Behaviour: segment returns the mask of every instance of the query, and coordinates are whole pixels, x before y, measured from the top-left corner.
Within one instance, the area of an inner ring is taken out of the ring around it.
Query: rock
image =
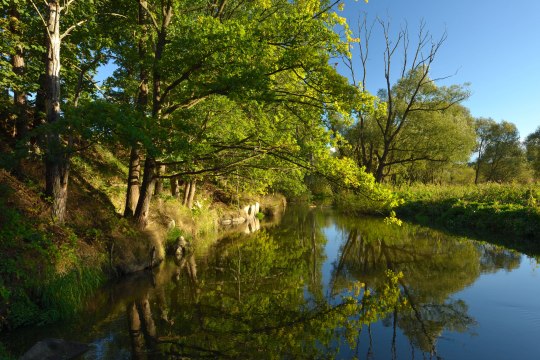
[[[86,344],[71,342],[60,339],[45,339],[38,342],[23,355],[19,360],[49,360],[72,359],[80,355],[89,350],[90,347]]]
[[[223,219],[221,222],[222,225],[230,225],[232,224],[232,220],[230,219]]]
[[[259,213],[260,211],[260,205],[257,201],[254,205],[255,206],[254,213],[255,215]]]
[[[175,228],[176,224],[175,225],[175,220],[173,219],[171,219],[167,225],[167,228],[169,231]]]
[[[174,253],[175,257],[179,259],[180,258],[184,256],[185,256],[187,249],[188,244],[184,237],[182,236],[180,236],[177,240],[175,247]]]
[[[244,230],[244,233],[249,234],[253,233],[259,230],[260,230],[260,223],[259,219],[255,218],[249,220],[248,221]]]
[[[235,224],[240,224],[245,222],[246,220],[246,218],[242,217],[236,217],[232,219],[232,223]]]
[[[247,220],[255,218],[255,216],[259,211],[260,206],[259,203],[256,202],[255,204],[251,204],[244,207],[243,210],[243,211],[246,215]]]
[[[177,239],[177,246],[180,246],[185,248],[188,244],[188,243],[183,236],[179,236]]]

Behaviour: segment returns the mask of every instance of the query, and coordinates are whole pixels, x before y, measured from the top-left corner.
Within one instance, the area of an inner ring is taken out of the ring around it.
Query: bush
[[[393,209],[386,203],[368,198],[362,195],[356,194],[350,191],[342,191],[334,197],[334,204],[337,209],[345,213],[362,214],[368,214],[389,215]]]

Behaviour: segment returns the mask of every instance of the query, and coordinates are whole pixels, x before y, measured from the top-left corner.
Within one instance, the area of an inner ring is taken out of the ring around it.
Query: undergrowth
[[[395,189],[404,201],[397,211],[399,216],[427,225],[438,225],[450,230],[468,230],[481,234],[494,234],[506,236],[518,239],[540,240],[540,185],[494,184],[482,184],[478,185],[456,186],[418,185]]]
[[[83,301],[102,281],[101,269],[92,269],[84,264],[75,251],[78,239],[74,234],[67,236],[58,236],[64,230],[47,224],[42,224],[37,227],[17,210],[9,205],[8,196],[12,190],[5,184],[0,185],[0,249],[3,259],[0,263],[0,328],[13,328],[26,325],[48,323],[70,316],[82,306]],[[55,237],[64,239],[59,241]]]

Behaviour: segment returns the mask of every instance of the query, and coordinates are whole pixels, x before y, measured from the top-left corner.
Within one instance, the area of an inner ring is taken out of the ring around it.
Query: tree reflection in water
[[[445,331],[469,332],[476,321],[468,315],[467,304],[451,295],[473,283],[482,272],[489,272],[501,267],[511,269],[519,264],[519,256],[509,251],[447,236],[441,233],[406,224],[400,227],[386,225],[380,220],[344,218],[306,209],[298,209],[287,214],[279,226],[249,235],[230,236],[214,244],[204,255],[189,252],[156,273],[154,285],[139,288],[136,298],[132,294],[126,306],[133,359],[180,358],[342,358],[353,357],[373,359],[381,355],[381,340],[374,332],[376,322],[380,321],[391,333],[387,345],[392,358],[438,357],[437,343]],[[328,258],[327,245],[340,240],[337,258]],[[405,355],[397,343],[400,338],[409,340],[410,352]],[[344,238],[329,239],[328,229],[333,229]]]
[[[437,341],[444,331],[463,332],[469,331],[476,322],[468,313],[467,304],[460,299],[452,299],[451,295],[469,286],[484,272],[492,272],[502,268],[509,270],[519,266],[520,255],[509,250],[490,245],[483,245],[467,240],[448,236],[436,231],[408,224],[398,227],[386,225],[377,220],[369,219],[357,219],[353,221],[337,218],[338,226],[348,233],[347,239],[340,249],[339,261],[335,263],[332,276],[332,288],[334,293],[339,293],[350,279],[362,279],[371,286],[377,286],[387,268],[404,276],[399,279],[400,297],[408,306],[397,307],[388,318],[384,319],[383,324],[393,328],[392,345],[392,356],[396,358],[396,332],[398,327],[406,335],[411,344],[413,359],[415,347],[432,357],[437,357]]]

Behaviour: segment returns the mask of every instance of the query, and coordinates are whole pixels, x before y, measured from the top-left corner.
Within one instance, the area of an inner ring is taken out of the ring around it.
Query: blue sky
[[[383,19],[390,19],[394,31],[398,31],[401,25],[407,22],[412,41],[417,32],[418,26],[421,20],[425,21],[427,29],[438,39],[446,30],[448,36],[432,67],[432,78],[454,75],[440,85],[460,84],[469,82],[472,96],[464,103],[475,117],[490,117],[498,121],[505,120],[515,123],[522,138],[535,130],[540,124],[540,0],[518,0],[512,1],[490,0],[371,0],[367,4],[363,1],[345,0],[345,9],[341,14],[348,18],[351,26],[355,27],[359,16],[365,11],[371,21],[378,16]],[[383,60],[384,40],[380,35],[380,31],[374,31],[370,43],[370,76],[367,86],[369,91],[373,93],[384,86]]]

